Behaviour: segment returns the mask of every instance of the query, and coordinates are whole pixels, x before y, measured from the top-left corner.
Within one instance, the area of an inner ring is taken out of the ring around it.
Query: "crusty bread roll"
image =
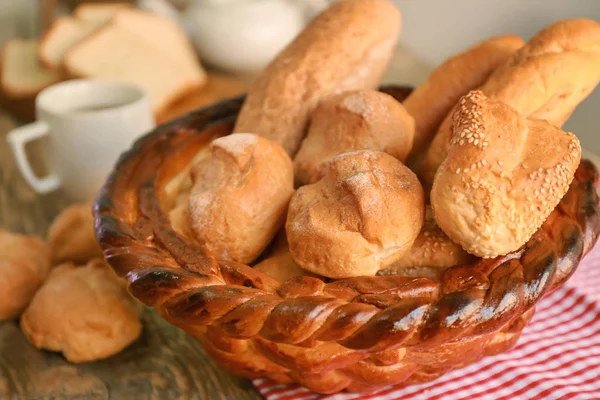
[[[503,65],[495,71],[481,88],[482,92],[491,99],[499,100],[513,107],[525,115],[546,120],[559,127],[565,122],[579,103],[584,100],[600,81],[600,23],[585,19],[571,19],[558,22],[547,27],[534,36],[531,40]],[[448,120],[442,124],[425,157],[419,175],[425,187],[432,183],[436,170],[446,157],[448,144],[451,137],[452,122]]]
[[[513,35],[502,35],[485,40],[448,59],[433,71],[425,82],[418,86],[406,99],[403,104],[406,109],[415,119],[415,135],[411,158],[425,150],[433,137],[442,121],[451,110],[461,96],[482,85],[489,76],[499,65],[507,60],[517,50],[523,46],[524,42],[521,38]]]
[[[282,282],[297,276],[315,276],[313,274],[300,268],[294,261],[291,256],[289,249],[289,245],[284,230],[277,235],[277,237],[272,250],[268,256],[262,261],[254,266],[255,269],[276,279]]]
[[[435,220],[430,206],[426,206],[426,212],[425,221],[421,231],[407,254],[389,267],[379,271],[377,275],[396,275],[416,277],[425,277],[437,279],[444,270],[453,266],[466,264],[473,261],[474,257],[462,249],[462,247],[453,241],[440,229]]]
[[[46,278],[51,267],[50,256],[50,251],[47,245],[36,237],[17,234],[0,229],[0,293],[0,321],[18,317],[27,306],[37,290]]]
[[[336,155],[357,150],[372,150],[383,151],[404,162],[412,146],[414,131],[414,120],[406,111],[403,106],[390,95],[373,90],[358,90],[330,96],[321,101],[312,115],[309,130],[294,160],[294,171],[297,184],[302,185],[315,182],[322,177],[330,160]]]
[[[296,152],[304,135],[309,115],[323,97],[340,91],[376,87],[390,60],[400,31],[400,13],[389,0],[348,0],[335,3],[312,21],[299,36],[276,57],[254,83],[239,114],[234,132],[253,132],[279,143],[291,156]]]
[[[53,263],[58,264],[69,261],[79,264],[84,264],[94,258],[100,258],[104,255],[95,237],[94,228],[94,219],[92,213],[92,207],[91,203],[84,203],[82,204],[74,204],[64,209],[53,221],[48,231],[48,243],[51,249]]]
[[[234,134],[214,140],[211,145],[211,158],[206,168],[194,174],[193,183],[188,202],[191,229],[203,249],[217,258],[247,264],[257,258],[275,235],[284,222],[287,206],[294,192],[293,183],[293,168],[291,160],[282,147],[269,140],[253,134]]]
[[[319,182],[299,188],[289,205],[286,231],[292,257],[303,269],[332,278],[342,278],[375,274],[380,269],[386,267],[401,258],[410,248],[422,227],[424,218],[424,194],[416,175],[394,157],[382,152],[364,150],[340,155],[331,160],[327,173]]]
[[[35,347],[62,353],[68,361],[75,363],[92,361],[108,357],[119,352],[138,338],[142,330],[140,319],[141,307],[129,294],[125,285],[102,259],[94,259],[84,266],[77,267],[72,264],[63,264],[53,269],[45,283],[36,294],[21,319],[21,328],[25,336]]]
[[[501,102],[489,99],[481,91],[473,91],[461,99],[453,117],[453,127],[454,135],[450,143],[448,155],[436,174],[431,194],[431,203],[437,223],[448,236],[472,254],[482,257],[493,257],[517,250],[534,234],[567,191],[580,160],[581,150],[579,142],[573,134],[564,132],[546,121],[534,118],[525,117],[513,108]]]

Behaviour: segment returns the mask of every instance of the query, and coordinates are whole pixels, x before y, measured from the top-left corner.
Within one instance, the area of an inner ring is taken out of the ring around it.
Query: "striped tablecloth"
[[[509,399],[513,400],[528,399],[600,399],[600,245],[597,245],[585,258],[574,275],[563,288],[554,292],[539,303],[533,320],[525,329],[517,345],[511,351],[497,356],[485,358],[468,367],[453,371],[432,382],[402,389],[391,387],[369,395],[342,394],[330,395],[319,395],[294,385],[281,385],[265,380],[255,380],[254,384],[267,400],[300,400],[319,399],[338,400],[361,399],[383,400],[436,399],[452,400],[467,399]]]

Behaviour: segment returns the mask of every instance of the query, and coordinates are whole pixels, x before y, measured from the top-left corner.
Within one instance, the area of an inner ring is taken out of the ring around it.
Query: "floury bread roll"
[[[403,106],[390,95],[373,90],[358,90],[331,96],[321,101],[312,115],[307,137],[304,140],[294,160],[294,166],[296,182],[302,185],[315,182],[322,177],[330,160],[335,156],[343,153],[360,150],[375,150],[385,152],[404,162],[412,146],[414,131],[414,120],[406,111]]]
[[[418,86],[403,103],[404,107],[415,119],[416,126],[413,148],[411,152],[411,158],[425,150],[434,136],[441,123],[461,97],[470,91],[481,86],[495,69],[505,61],[524,45],[524,41],[519,37],[512,35],[502,35],[485,40],[469,48],[463,52],[452,56],[433,71],[425,82]]]
[[[453,118],[454,135],[450,143],[448,155],[436,174],[431,194],[431,203],[437,223],[447,235],[471,254],[485,258],[503,255],[518,249],[535,233],[565,194],[580,162],[581,148],[578,140],[573,134],[565,132],[543,120],[525,117],[513,108],[499,101],[488,99],[482,92],[474,91],[461,99]]]
[[[531,40],[503,65],[496,70],[481,88],[482,92],[491,99],[502,101],[527,116],[544,119],[559,128],[567,120],[577,105],[587,97],[600,81],[600,23],[585,19],[571,19],[558,22],[547,27],[534,36]],[[436,170],[446,157],[448,144],[451,137],[452,122],[445,120],[426,154],[421,170],[420,177],[426,187],[432,183]]]
[[[313,184],[300,187],[290,203],[286,225],[286,229],[291,255],[295,262],[304,269],[331,278],[343,278],[376,274],[378,270],[388,266],[402,257],[411,247],[423,224],[425,208],[423,190],[415,174],[394,157],[382,152],[364,150],[340,155],[332,160],[323,179]]]
[[[428,206],[426,210],[425,222],[417,238],[406,255],[386,269],[379,271],[378,275],[394,275],[438,278],[443,271],[450,267],[466,264],[472,262],[474,257],[463,250],[460,245],[452,241],[439,227],[435,221],[431,208]]]
[[[310,115],[320,100],[326,96],[343,91],[376,87],[389,63],[400,32],[400,13],[389,0],[347,0],[337,2],[311,21],[302,33],[273,60],[249,90],[247,98],[238,116],[234,132],[253,132],[276,142],[285,148],[289,155],[295,154],[305,133],[307,123]]]
[[[289,245],[284,231],[282,231],[276,239],[272,250],[268,256],[262,261],[254,266],[255,269],[276,279],[282,282],[284,282],[294,277],[303,276],[313,276],[315,275],[300,268],[292,258],[289,249]]]
[[[253,134],[234,134],[214,140],[211,145],[211,157],[205,168],[193,175],[193,183],[188,200],[191,231],[203,249],[218,259],[227,260],[248,264],[260,255],[284,222],[288,203],[294,192],[292,161],[281,146],[269,140]]]

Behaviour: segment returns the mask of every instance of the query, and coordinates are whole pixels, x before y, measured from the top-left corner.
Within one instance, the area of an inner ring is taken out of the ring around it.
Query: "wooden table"
[[[78,365],[69,364],[61,355],[37,350],[26,341],[20,330],[17,322],[0,322],[0,399],[54,399],[58,400],[69,399],[87,400],[104,399],[122,400],[167,399],[219,399],[256,400],[262,398],[249,381],[229,374],[211,361],[197,341],[179,329],[168,324],[153,310],[147,309],[144,314],[144,332],[141,338],[120,354],[103,361]],[[6,142],[6,134],[15,125],[0,109],[0,228],[44,236],[52,219],[67,203],[60,192],[39,196],[30,189],[16,168],[15,162]],[[32,159],[36,159],[40,149],[31,150]]]

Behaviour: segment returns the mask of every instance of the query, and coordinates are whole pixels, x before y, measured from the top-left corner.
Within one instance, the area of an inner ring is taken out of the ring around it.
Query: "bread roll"
[[[450,267],[469,263],[473,261],[474,257],[463,250],[461,246],[451,240],[439,227],[435,221],[431,208],[428,206],[426,210],[425,222],[418,236],[407,254],[389,267],[383,270],[379,271],[378,275],[396,275],[418,277],[425,277],[438,279],[443,271]]]
[[[418,86],[408,97],[403,104],[406,109],[415,119],[415,135],[411,158],[425,150],[445,117],[449,113],[460,97],[482,85],[492,72],[496,68],[514,54],[524,43],[522,39],[513,35],[505,35],[491,38],[483,41],[448,59],[434,70],[425,82]]]
[[[332,278],[342,278],[375,274],[379,269],[384,268],[401,258],[410,248],[422,227],[424,218],[424,195],[420,184],[414,173],[393,157],[382,152],[364,150],[336,156],[330,163],[328,170],[323,179],[313,184],[301,187],[292,198],[288,212],[286,231],[292,257],[303,269]]]
[[[573,134],[564,132],[546,121],[524,116],[513,108],[499,101],[488,99],[481,91],[473,91],[461,99],[453,118],[454,135],[450,143],[448,155],[436,174],[431,194],[431,203],[437,223],[448,236],[472,254],[482,257],[495,257],[517,250],[532,236],[566,193],[580,161],[581,150],[579,142]]]
[[[315,275],[300,268],[294,261],[291,256],[287,239],[285,235],[285,231],[280,233],[275,241],[274,246],[268,257],[254,266],[255,269],[276,279],[282,282],[297,276],[313,276]]]
[[[579,103],[584,100],[600,81],[600,23],[585,19],[571,19],[558,22],[547,27],[534,36],[531,40],[503,65],[495,71],[480,89],[489,98],[504,102],[527,116],[544,119],[559,127],[565,122]],[[448,144],[451,137],[452,122],[448,120],[443,123],[426,154],[419,176],[426,187],[431,184],[436,170],[446,157]]]
[[[48,275],[51,266],[50,257],[50,251],[47,245],[36,237],[16,234],[0,229],[0,293],[0,321],[15,318],[24,310]]]
[[[275,235],[284,222],[287,206],[293,193],[293,172],[292,161],[282,148],[274,142],[253,134],[233,134],[214,140],[211,145],[211,158],[206,168],[192,175],[194,181],[188,201],[191,230],[204,250],[219,259],[247,264],[256,259]]]
[[[374,150],[383,151],[404,162],[412,146],[414,130],[414,120],[406,111],[402,105],[389,95],[372,90],[359,90],[331,96],[321,101],[311,117],[311,121],[307,136],[304,140],[294,160],[294,171],[297,184],[302,185],[315,182],[322,177],[330,160],[336,155],[357,150]]]
[[[89,202],[82,204],[74,204],[66,208],[55,218],[50,227],[48,233],[48,243],[51,248],[53,264],[57,264],[69,261],[80,264],[84,264],[94,258],[101,258],[103,254],[102,250],[96,240],[94,230],[94,219],[92,213],[92,206]]]
[[[277,142],[291,155],[295,154],[305,133],[306,125],[310,114],[323,97],[341,91],[376,87],[390,60],[400,31],[400,13],[389,0],[348,0],[335,3],[312,21],[299,36],[274,59],[252,86],[238,117],[234,132],[253,132]]]
[[[77,363],[92,361],[108,357],[119,352],[138,338],[142,330],[140,319],[141,308],[129,294],[125,285],[102,259],[94,259],[84,266],[77,267],[72,264],[63,264],[53,269],[47,280],[37,293],[21,318],[21,328],[26,338],[37,348],[61,352],[69,362]]]

